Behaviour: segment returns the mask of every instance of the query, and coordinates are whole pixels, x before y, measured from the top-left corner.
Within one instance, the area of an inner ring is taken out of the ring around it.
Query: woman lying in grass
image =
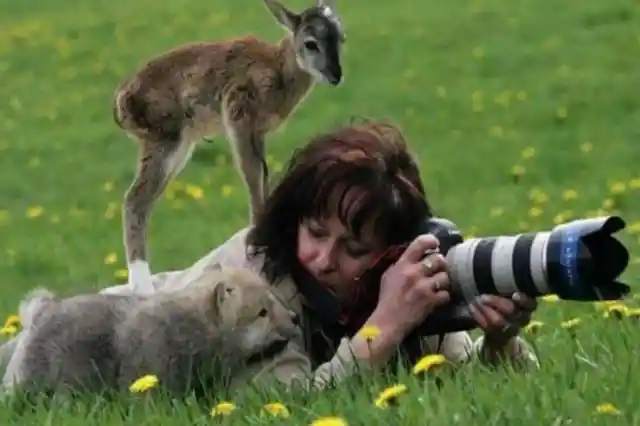
[[[431,235],[415,236],[415,229],[432,214],[423,189],[418,168],[408,150],[401,132],[394,126],[377,122],[349,126],[318,136],[293,156],[282,179],[267,201],[263,213],[255,226],[241,230],[188,269],[154,275],[154,286],[165,292],[186,285],[213,263],[250,267],[263,273],[302,320],[304,340],[290,344],[284,351],[247,369],[246,376],[237,378],[237,383],[275,379],[288,385],[298,380],[308,387],[319,389],[354,375],[357,367],[360,372],[387,366],[399,349],[403,349],[409,363],[428,353],[441,353],[452,362],[464,362],[475,356],[488,363],[507,362],[538,364],[535,355],[518,335],[537,306],[535,301],[517,294],[512,299],[493,296],[480,298],[469,306],[470,316],[485,333],[474,343],[467,332],[454,332],[439,336],[418,336],[420,345],[410,345],[408,335],[436,309],[450,301],[446,259],[436,251],[424,258],[425,251],[436,249],[439,241]],[[358,279],[387,247],[412,241],[396,263],[382,275],[377,305],[364,318],[353,315],[366,290]],[[129,286],[105,288],[104,293],[129,292]],[[364,328],[377,331],[372,341],[357,332]]]

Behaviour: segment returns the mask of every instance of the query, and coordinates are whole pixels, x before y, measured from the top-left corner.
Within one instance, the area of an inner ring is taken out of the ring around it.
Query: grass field
[[[313,134],[357,115],[392,119],[403,127],[421,164],[429,195],[440,214],[457,222],[467,235],[511,234],[526,230],[545,230],[568,219],[603,214],[619,213],[630,224],[623,236],[634,258],[624,277],[633,285],[640,277],[640,67],[640,6],[632,0],[564,2],[541,0],[394,1],[338,0],[348,37],[344,60],[346,79],[342,87],[317,86],[284,129],[270,138],[269,149],[273,171]],[[259,0],[183,0],[179,2],[70,0],[60,4],[39,0],[21,3],[0,0],[0,99],[0,157],[1,313],[12,314],[26,289],[43,284],[61,292],[93,290],[125,280],[120,217],[121,198],[133,175],[136,147],[111,121],[111,98],[117,83],[147,58],[174,45],[198,39],[225,37],[252,32],[274,41],[283,35]],[[607,319],[592,304],[544,301],[535,319],[546,323],[535,337],[543,369],[530,376],[486,372],[474,365],[440,389],[409,378],[398,378],[410,388],[397,408],[381,410],[371,404],[383,384],[346,388],[308,400],[296,395],[244,396],[248,401],[227,420],[228,424],[256,424],[265,420],[257,415],[262,404],[278,399],[292,411],[287,424],[307,424],[321,416],[340,415],[352,425],[427,424],[515,425],[640,424],[639,383],[635,378],[640,323]],[[231,164],[225,140],[203,146],[155,210],[149,235],[154,272],[186,267],[247,222],[246,192]],[[7,409],[0,409],[0,423],[27,425],[162,425],[211,424],[205,407],[142,402],[120,407],[96,401],[49,410],[44,407],[21,417]],[[574,316],[582,319],[574,338],[558,324]],[[597,404],[612,403],[620,414],[594,414]],[[304,7],[304,0],[290,1],[291,7]]]

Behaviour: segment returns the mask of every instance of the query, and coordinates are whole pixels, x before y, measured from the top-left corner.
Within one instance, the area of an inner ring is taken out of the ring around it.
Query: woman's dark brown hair
[[[309,218],[327,218],[336,215],[357,238],[366,222],[374,220],[374,231],[381,242],[387,245],[401,244],[412,239],[421,222],[432,215],[421,180],[418,167],[408,150],[406,142],[399,128],[391,124],[375,121],[344,126],[334,131],[319,135],[295,153],[286,166],[284,176],[268,198],[261,214],[248,236],[249,256],[264,255],[263,273],[271,282],[275,282],[291,274],[298,262],[296,255],[297,235],[300,223]]]

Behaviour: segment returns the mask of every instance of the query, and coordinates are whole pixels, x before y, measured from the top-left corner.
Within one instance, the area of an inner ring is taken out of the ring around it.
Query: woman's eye
[[[307,226],[307,229],[310,234],[315,237],[318,238],[324,235],[325,234],[323,230],[318,227],[314,226]]]
[[[260,310],[258,314],[259,317],[266,317],[268,313],[268,310],[265,308],[264,308]]]
[[[347,247],[346,249],[347,253],[350,257],[357,258],[364,256],[369,254],[370,252],[368,249],[364,248],[355,248]]]

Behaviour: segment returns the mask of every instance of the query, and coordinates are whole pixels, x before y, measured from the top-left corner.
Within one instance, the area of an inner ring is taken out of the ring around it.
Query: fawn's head
[[[341,51],[345,38],[340,19],[334,7],[334,0],[317,0],[315,5],[306,9],[299,13],[292,12],[276,0],[264,0],[267,7],[278,22],[292,34],[297,63],[303,69],[313,76],[316,80],[337,86],[342,82],[343,78],[341,62]]]

